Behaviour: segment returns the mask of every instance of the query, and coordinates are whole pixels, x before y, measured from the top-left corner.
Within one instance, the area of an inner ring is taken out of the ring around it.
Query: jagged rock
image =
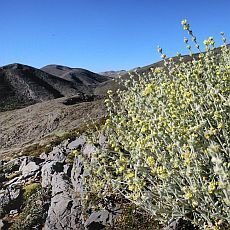
[[[7,189],[3,190],[5,189],[0,190],[0,217],[6,213],[8,213],[13,209],[19,208],[22,201],[21,196],[22,195],[21,188],[15,187],[17,186],[11,185],[13,186],[8,186]]]
[[[51,185],[52,177],[55,172],[62,172],[63,170],[63,164],[55,161],[50,161],[52,162],[46,162],[48,163],[44,164],[41,170],[41,175],[42,181],[41,183],[42,187],[49,187],[47,186]]]
[[[55,173],[52,178],[51,184],[52,188],[52,193],[51,204],[48,211],[48,216],[45,223],[44,230],[63,229],[70,230],[77,229],[81,230],[85,229],[80,220],[81,216],[81,211],[80,200],[74,199],[73,200],[71,192],[72,190],[69,180],[68,182],[68,177],[66,177],[66,174],[62,173]]]
[[[88,175],[89,172],[85,169],[80,158],[75,159],[72,166],[65,162],[68,153],[75,149],[80,149],[84,155],[90,157],[91,154],[98,149],[92,144],[85,144],[85,136],[81,136],[73,141],[67,140],[54,148],[49,154],[43,153],[40,158],[32,157],[21,157],[4,165],[4,171],[0,171],[3,174],[0,180],[5,189],[0,190],[0,218],[6,215],[13,218],[15,214],[20,216],[22,205],[22,190],[21,188],[23,184],[36,182],[40,183],[45,190],[49,190],[52,194],[49,193],[49,201],[43,211],[45,216],[44,218],[45,224],[43,230],[64,229],[70,230],[77,229],[93,229],[91,230],[102,229],[106,225],[112,222],[115,211],[102,210],[91,214],[89,218],[84,223],[81,203],[84,189],[82,182],[84,177]],[[41,206],[40,200],[34,201],[36,206]],[[101,144],[105,143],[105,139],[102,138]],[[8,176],[4,176],[6,172]]]
[[[179,219],[172,221],[168,226],[163,229],[165,230],[197,230],[197,228],[189,221],[182,218],[179,218]]]
[[[85,222],[84,225],[88,230],[92,229],[102,229],[106,227],[107,226],[112,226],[113,224],[113,220],[117,217],[122,214],[122,210],[120,205],[115,203],[115,201],[113,198],[109,197],[105,197],[104,199],[104,203],[106,203],[106,208],[98,211],[97,212],[93,212]]]
[[[70,142],[67,146],[68,149],[72,150],[76,149],[80,146],[83,146],[84,145],[86,141],[84,136],[79,136],[81,137],[76,138],[74,141]]]
[[[55,173],[52,178],[51,184],[52,188],[52,197],[53,197],[59,194],[64,193],[68,193],[68,195],[71,189],[71,186],[69,182],[68,177],[67,178],[66,174],[62,173]]]
[[[55,147],[54,147],[52,151],[48,154],[47,160],[50,160],[59,162],[63,163],[66,159],[66,153],[65,155],[66,149],[61,146],[57,146]]]
[[[22,172],[22,175],[24,178],[32,176],[38,171],[39,171],[40,167],[39,165],[38,165],[34,162],[30,162],[27,164],[25,166],[23,161],[22,165],[23,163],[23,166],[20,167],[20,171]]]
[[[82,182],[85,171],[84,173],[84,167],[82,161],[78,158],[77,158],[74,163],[71,173],[71,181],[74,191],[80,194],[84,193],[83,192],[83,189]]]

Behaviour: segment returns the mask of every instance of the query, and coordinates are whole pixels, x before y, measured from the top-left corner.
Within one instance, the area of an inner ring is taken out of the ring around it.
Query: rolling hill
[[[45,67],[41,70],[33,67],[16,63],[1,67],[0,70],[0,112],[10,110],[27,107],[26,106],[62,97],[70,97],[76,95],[81,95],[84,102],[85,95],[90,95],[94,94],[94,88],[99,84],[110,79],[108,78],[83,69],[71,69],[67,67],[62,67],[54,65]]]

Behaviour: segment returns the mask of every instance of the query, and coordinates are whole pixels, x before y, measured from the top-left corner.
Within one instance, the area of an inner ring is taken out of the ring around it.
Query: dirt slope
[[[89,121],[92,119],[99,119],[105,116],[105,110],[103,100],[91,101],[91,97],[88,102],[83,102],[75,100],[75,103],[68,105],[67,101],[74,98],[63,98],[57,99],[29,106],[25,108],[0,113],[0,160],[3,153],[11,152],[16,149],[19,151],[24,146],[38,142],[43,139],[48,135],[57,134],[61,134],[81,126],[85,121]]]

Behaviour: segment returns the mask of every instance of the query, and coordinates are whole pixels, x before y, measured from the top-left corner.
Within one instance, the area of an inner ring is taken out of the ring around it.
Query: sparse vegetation
[[[53,148],[54,147],[58,145],[63,141],[68,139],[72,140],[80,135],[84,134],[85,133],[90,133],[94,130],[95,131],[99,129],[104,123],[106,119],[107,118],[102,118],[95,121],[91,120],[90,122],[86,122],[77,128],[69,132],[57,133],[54,134],[46,137],[47,141],[46,140],[44,144],[36,143],[29,145],[22,150],[20,154],[20,155],[37,157],[42,153],[49,153]],[[74,154],[71,156],[70,154],[69,158],[73,158]],[[15,158],[17,155],[19,154],[15,154]]]
[[[24,194],[23,192],[24,199],[27,199],[29,197],[39,189],[41,189],[41,184],[39,183],[31,183],[26,185],[25,185],[23,189],[24,189]]]
[[[42,189],[40,184],[38,183],[32,183],[24,187],[24,193],[23,195],[24,199],[24,203],[22,211],[15,219],[13,223],[10,227],[9,229],[12,230],[19,230],[23,229],[26,230],[37,229],[41,229],[45,221],[47,214],[47,210],[48,206],[46,204],[49,198],[49,191],[47,190]]]
[[[105,101],[109,115],[100,131],[106,134],[108,138],[108,148],[104,149],[100,148],[89,158],[83,155],[79,156],[84,159],[85,167],[90,173],[85,177],[84,184],[86,192],[85,197],[86,201],[90,194],[94,194],[100,198],[114,194],[120,194],[157,220],[163,224],[167,224],[170,220],[182,217],[190,221],[201,229],[211,230],[226,229],[230,228],[230,180],[229,176],[230,164],[230,112],[230,52],[223,33],[221,33],[224,43],[219,54],[215,54],[215,40],[211,37],[204,41],[206,52],[194,57],[188,38],[184,40],[192,58],[190,62],[185,62],[179,53],[178,58],[179,62],[174,62],[172,58],[167,59],[162,49],[158,49],[164,62],[164,68],[154,68],[145,76],[139,75],[139,79],[134,78],[131,73],[130,79],[123,83],[128,87],[125,91],[118,90],[119,103],[116,103],[112,91],[108,91],[108,97]],[[195,47],[200,51],[200,47],[187,21],[183,20],[182,25],[191,37]],[[93,143],[97,143],[98,133],[89,137]]]

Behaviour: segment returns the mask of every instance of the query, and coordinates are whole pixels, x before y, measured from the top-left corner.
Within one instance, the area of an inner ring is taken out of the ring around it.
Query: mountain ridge
[[[0,68],[0,112],[22,108],[23,108],[36,103],[50,100],[63,97],[71,97],[75,95],[82,95],[83,98],[85,94],[86,95],[90,95],[94,94],[94,88],[99,84],[105,81],[109,80],[109,78],[83,69],[79,69],[77,74],[76,69],[70,73],[65,73],[65,76],[60,76],[54,75],[37,68],[17,63],[4,66]]]

